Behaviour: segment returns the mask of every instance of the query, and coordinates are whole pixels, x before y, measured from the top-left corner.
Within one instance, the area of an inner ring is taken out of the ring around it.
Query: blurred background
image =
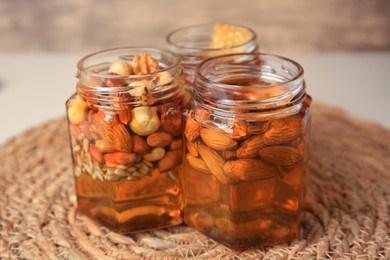
[[[244,1],[214,0],[179,1],[175,0],[59,0],[0,0],[0,32],[2,36],[0,43],[0,51],[83,51],[88,52],[116,46],[145,45],[163,47],[166,34],[175,28],[194,24],[219,21],[247,25],[258,33],[262,51],[282,53],[303,53],[323,51],[342,51],[353,52],[390,50],[390,1],[386,0],[296,0],[292,1],[280,0],[248,0]]]
[[[135,46],[166,47],[165,38],[168,33],[180,27],[211,22],[222,22],[245,25],[251,28],[257,33],[261,51],[283,55],[294,59],[303,65],[309,92],[315,101],[342,108],[357,118],[374,122],[390,128],[390,0],[235,0],[71,0],[0,0],[0,117],[5,124],[0,124],[0,144],[7,139],[48,120],[66,115],[64,103],[75,91],[77,61],[87,54],[103,49],[121,46]]]

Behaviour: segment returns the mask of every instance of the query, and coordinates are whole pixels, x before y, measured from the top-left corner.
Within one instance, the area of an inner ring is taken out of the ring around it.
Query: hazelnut
[[[139,135],[144,136],[151,134],[157,131],[160,126],[160,121],[157,114],[157,107],[139,106],[141,107],[137,107],[132,110],[132,120],[130,123],[130,127],[133,132]]]
[[[117,62],[113,62],[110,67],[108,72],[111,73],[118,75],[125,76],[130,75],[132,74],[132,70],[130,64],[126,63],[128,62],[120,61],[115,61]]]

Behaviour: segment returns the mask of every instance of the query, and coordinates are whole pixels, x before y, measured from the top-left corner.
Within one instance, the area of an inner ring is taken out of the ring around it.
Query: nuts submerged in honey
[[[254,131],[244,138],[240,137],[229,139],[221,129],[212,129],[196,121],[197,117],[191,117],[192,113],[187,114],[191,121],[186,125],[187,149],[184,161],[185,207],[184,217],[185,223],[204,233],[214,239],[234,249],[244,249],[251,246],[278,243],[296,238],[299,233],[304,199],[307,134],[307,123],[309,119],[308,105],[310,100],[299,113],[282,118],[241,125],[245,127],[262,126],[261,131]]]

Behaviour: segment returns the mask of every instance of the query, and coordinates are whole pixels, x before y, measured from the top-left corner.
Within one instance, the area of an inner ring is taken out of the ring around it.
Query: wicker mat
[[[76,213],[75,206],[76,200],[74,190],[69,149],[67,137],[65,119],[61,119],[49,122],[24,133],[0,146],[0,259],[7,259],[146,259],[181,259],[185,258],[202,259],[329,259],[390,259],[390,130],[377,125],[355,120],[339,110],[316,104],[313,109],[311,157],[308,180],[307,204],[300,239],[270,247],[261,247],[240,252],[234,252],[210,239],[185,225],[161,230],[137,233],[127,236],[118,235],[96,224],[87,218]]]

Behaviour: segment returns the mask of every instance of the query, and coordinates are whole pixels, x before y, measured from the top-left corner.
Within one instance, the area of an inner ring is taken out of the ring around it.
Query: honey
[[[181,224],[182,220],[182,187],[179,181],[172,178],[167,174],[158,173],[136,181],[123,180],[119,181],[106,181],[92,178],[89,174],[84,173],[75,178],[76,188],[78,199],[78,210],[88,216],[105,226],[119,233],[128,233],[137,230],[146,230],[153,229],[157,227],[161,228]],[[180,169],[176,169],[172,174],[180,176]]]

